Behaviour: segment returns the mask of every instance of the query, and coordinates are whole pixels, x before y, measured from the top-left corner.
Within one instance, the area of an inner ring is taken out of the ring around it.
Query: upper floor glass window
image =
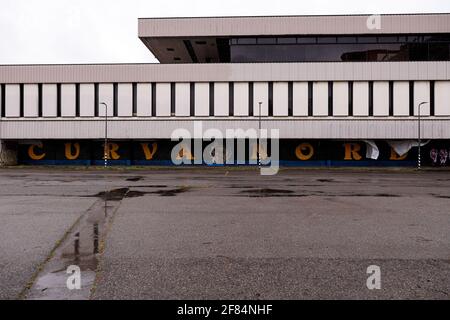
[[[348,62],[373,61],[450,61],[450,34],[432,34],[430,35],[398,35],[326,36],[273,37],[233,38],[230,42],[230,48],[231,62],[337,62],[341,61]]]

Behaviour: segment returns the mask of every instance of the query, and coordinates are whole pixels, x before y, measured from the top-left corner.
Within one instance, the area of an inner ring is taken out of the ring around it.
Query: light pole
[[[106,103],[102,102],[99,104],[105,106],[105,133],[104,152],[104,165],[105,169],[107,167],[108,155],[107,139],[108,127],[108,107]]]
[[[259,138],[257,142],[257,150],[258,164],[259,168],[261,167],[261,163],[260,148],[261,130],[261,110],[262,102],[259,102],[259,121],[258,119],[259,127]]]
[[[421,106],[428,103],[429,102],[421,102],[418,106],[418,152],[417,167],[419,171],[421,168],[421,121],[420,123],[421,117]]]

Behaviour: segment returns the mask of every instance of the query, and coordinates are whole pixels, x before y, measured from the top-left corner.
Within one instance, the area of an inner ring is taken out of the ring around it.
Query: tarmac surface
[[[0,299],[434,299],[450,299],[450,171],[416,171],[409,169],[283,169],[276,176],[261,176],[256,169],[198,168],[173,169],[115,170],[51,168],[9,168],[0,170]],[[69,290],[66,285],[69,265],[79,266],[81,271],[81,290]],[[372,265],[380,267],[381,289],[368,290],[366,282],[370,275],[366,269]]]

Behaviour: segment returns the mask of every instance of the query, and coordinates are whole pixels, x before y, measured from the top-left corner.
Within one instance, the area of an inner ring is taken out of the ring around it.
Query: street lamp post
[[[262,102],[259,102],[259,121],[258,119],[259,127],[259,138],[257,142],[257,152],[258,162],[258,166],[261,167],[261,159],[260,152],[261,128],[261,110]]]
[[[421,121],[420,123],[421,117],[421,106],[428,103],[429,102],[421,102],[418,106],[418,150],[417,167],[419,171],[421,168]]]
[[[105,133],[104,152],[104,166],[106,169],[108,162],[107,164],[108,158],[108,149],[107,142],[108,124],[108,107],[106,103],[102,102],[99,104],[105,106]]]

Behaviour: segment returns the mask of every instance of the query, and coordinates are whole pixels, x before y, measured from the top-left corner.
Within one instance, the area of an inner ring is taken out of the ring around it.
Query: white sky
[[[126,0],[0,0],[0,64],[69,63],[107,63],[130,62],[157,62],[137,36],[137,17],[214,16],[253,15],[292,15],[315,14],[350,14],[417,13],[450,12],[450,0],[444,0],[340,0],[255,0],[251,1],[237,0],[216,1],[212,0],[166,0],[160,1]]]

